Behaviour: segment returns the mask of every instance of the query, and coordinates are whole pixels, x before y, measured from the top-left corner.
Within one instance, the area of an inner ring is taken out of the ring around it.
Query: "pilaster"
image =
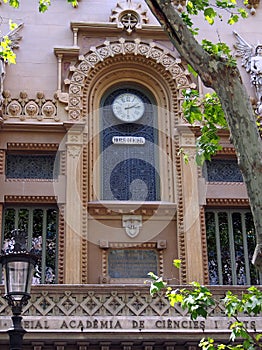
[[[195,156],[195,137],[188,127],[180,132],[180,146],[188,157],[188,162],[182,161],[181,173],[183,174],[182,179],[183,208],[185,247],[186,255],[187,277],[187,282],[196,281],[200,283],[204,283],[203,266],[203,254],[202,249],[201,228],[198,181],[198,171]]]
[[[82,149],[83,141],[82,128],[72,127],[67,134],[66,151],[67,149],[66,164],[66,194],[65,217],[65,284],[72,284],[81,283],[82,261],[82,210],[81,189],[82,185],[81,176],[81,169]]]

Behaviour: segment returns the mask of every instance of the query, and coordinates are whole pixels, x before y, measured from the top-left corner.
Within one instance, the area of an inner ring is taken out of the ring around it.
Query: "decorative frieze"
[[[60,117],[57,113],[57,99],[50,100],[46,99],[44,93],[38,92],[35,99],[29,99],[27,92],[21,92],[18,99],[12,98],[10,92],[6,90],[3,93],[3,105],[2,107],[3,119],[7,121],[11,120],[30,121],[52,121],[56,122],[60,121]]]
[[[28,330],[44,332],[58,331],[67,333],[72,331],[88,333],[94,331],[98,333],[118,330],[133,332],[141,332],[150,330],[157,331],[168,331],[179,336],[165,345],[168,350],[182,334],[191,331],[202,336],[205,332],[229,332],[230,320],[223,315],[222,306],[216,305],[208,309],[208,318],[192,321],[186,311],[178,305],[171,307],[164,293],[159,293],[154,297],[150,297],[149,286],[140,287],[133,285],[126,286],[116,285],[112,289],[112,285],[94,286],[87,285],[61,286],[55,285],[51,287],[40,285],[32,288],[31,298],[23,313],[24,327]],[[0,328],[6,331],[11,324],[11,310],[4,298],[4,288],[0,287]],[[239,315],[239,319],[244,321],[247,329],[256,329],[259,333],[262,329],[261,317],[245,317],[245,315]],[[213,288],[213,294],[218,301],[222,299],[226,290],[221,288]],[[243,293],[244,288],[231,286],[232,293]],[[56,346],[63,346],[63,341],[56,342]],[[82,341],[77,346],[88,346]],[[144,346],[154,346],[150,343],[144,343]],[[109,343],[101,343],[100,347],[105,346]],[[38,342],[35,346],[41,346]]]

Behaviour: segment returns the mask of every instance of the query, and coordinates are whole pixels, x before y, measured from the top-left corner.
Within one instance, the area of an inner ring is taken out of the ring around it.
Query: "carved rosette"
[[[80,55],[78,65],[70,67],[70,71],[72,72],[71,79],[68,79],[64,82],[69,85],[69,101],[68,106],[69,120],[73,120],[76,121],[82,119],[82,92],[84,88],[86,80],[91,70],[99,63],[104,61],[108,58],[120,55],[124,56],[129,55],[141,56],[154,61],[162,66],[165,70],[169,72],[176,83],[181,96],[182,94],[182,90],[190,86],[191,84],[188,78],[189,74],[182,65],[180,59],[173,57],[169,51],[152,42],[150,43],[143,42],[139,39],[131,40],[126,40],[122,38],[115,42],[105,41],[103,45],[96,47],[92,47],[86,55]]]
[[[112,15],[110,17],[110,21],[117,24],[117,27],[123,29],[130,35],[135,29],[141,29],[143,24],[148,22],[147,11],[142,5],[142,4],[138,2],[134,2],[131,0],[123,2],[118,2],[116,6],[112,11]]]

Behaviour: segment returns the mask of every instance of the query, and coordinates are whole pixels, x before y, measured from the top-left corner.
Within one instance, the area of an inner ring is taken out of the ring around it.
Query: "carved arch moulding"
[[[158,64],[168,73],[176,84],[178,96],[182,97],[182,90],[191,87],[195,86],[191,81],[189,72],[184,67],[179,58],[174,57],[172,53],[167,49],[161,47],[157,44],[153,42],[142,42],[140,39],[128,40],[121,38],[117,41],[111,42],[106,40],[104,44],[96,47],[92,47],[88,53],[84,55],[80,55],[77,63],[70,67],[71,77],[65,80],[65,84],[69,86],[68,106],[66,108],[68,111],[68,119],[71,121],[80,121],[83,117],[83,92],[90,74],[95,67],[108,59],[119,56],[123,57],[132,55],[137,56],[141,56]]]

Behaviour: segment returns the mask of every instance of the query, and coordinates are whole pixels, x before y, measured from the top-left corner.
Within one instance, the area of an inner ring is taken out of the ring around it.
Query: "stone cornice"
[[[44,132],[49,132],[47,133],[54,132],[60,132],[64,131],[64,127],[63,123],[59,122],[53,123],[49,123],[45,122],[41,123],[37,122],[37,123],[33,122],[29,123],[20,121],[21,122],[11,122],[5,121],[2,126],[1,130],[6,131],[10,131],[14,132],[19,130],[19,132],[26,131],[30,131],[35,132],[39,131]]]
[[[80,51],[80,48],[77,46],[66,46],[64,47],[56,47],[54,48],[54,52],[56,56],[62,55],[63,56],[78,56]]]
[[[104,37],[109,35],[120,35],[118,34],[124,35],[123,29],[118,27],[116,23],[109,23],[101,22],[103,23],[85,22],[71,22],[71,29],[74,31],[79,31],[94,35],[94,37]],[[133,38],[137,35],[145,37],[155,38],[164,40],[168,39],[166,34],[160,26],[153,25],[147,24],[142,24],[142,28],[137,28],[132,35],[127,36]]]

